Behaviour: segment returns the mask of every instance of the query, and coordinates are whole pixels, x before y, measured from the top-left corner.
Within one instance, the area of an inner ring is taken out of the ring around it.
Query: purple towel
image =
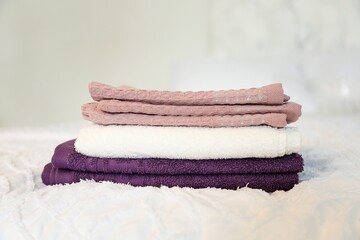
[[[74,146],[74,140],[70,140],[56,147],[52,160],[53,165],[57,168],[88,172],[108,173],[147,174],[234,174],[272,173],[293,172],[301,172],[303,169],[303,158],[298,154],[293,154],[275,158],[268,158],[256,159],[252,158],[242,159],[200,160],[187,160],[165,159],[148,158],[144,159],[114,158],[99,158],[86,156],[76,152]]]
[[[43,182],[47,185],[74,183],[84,179],[99,181],[112,181],[110,182],[129,184],[135,186],[152,186],[159,187],[163,185],[170,187],[177,186],[181,187],[204,188],[211,187],[227,189],[235,189],[246,186],[253,188],[262,189],[268,192],[272,192],[278,190],[288,190],[298,183],[298,177],[297,173],[260,174],[210,174],[206,175],[194,174],[169,175],[133,174],[96,173],[75,171],[56,168],[50,163],[44,167],[42,175]]]

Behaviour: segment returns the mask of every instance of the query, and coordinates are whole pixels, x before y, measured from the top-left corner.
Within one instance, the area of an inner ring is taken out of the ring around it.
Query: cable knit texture
[[[300,144],[300,136],[297,128],[288,127],[284,128],[274,128],[266,126],[233,128],[208,128],[186,127],[165,127],[143,126],[120,126],[116,125],[104,126],[93,124],[89,126],[81,129],[75,142],[76,151],[85,155],[89,156],[111,158],[117,157],[124,158],[159,158],[182,159],[195,159],[199,160],[214,159],[237,158],[269,158],[282,156],[293,153],[299,152]]]
[[[278,190],[288,190],[298,183],[298,177],[297,173],[262,174],[218,174],[200,175],[192,174],[172,175],[128,174],[96,173],[75,171],[56,168],[50,163],[44,167],[42,174],[42,180],[46,185],[63,184],[78,182],[82,180],[109,181],[117,183],[123,183],[135,186],[152,186],[159,187],[163,186],[174,187],[176,186],[181,187],[204,188],[213,187],[227,189],[235,189],[246,186],[252,188],[262,189],[268,192],[272,192]]]
[[[174,175],[179,174],[238,174],[263,173],[301,172],[303,169],[303,160],[301,156],[296,153],[275,158],[254,158],[232,159],[209,159],[205,161],[196,161],[189,159],[176,159],[142,158],[101,158],[86,156],[75,151],[74,144],[75,140],[71,140],[61,144],[56,147],[52,160],[54,167],[59,168],[87,172],[111,173],[144,174],[170,174]]]
[[[236,104],[259,104],[280,105],[289,100],[289,96],[285,95],[281,84],[279,83],[273,84],[258,88],[243,89],[237,90],[204,91],[195,92],[189,91],[185,92],[175,91],[145,90],[128,87],[121,87],[117,88],[102,83],[94,82],[89,83],[89,91],[92,98],[96,101],[107,99],[114,99],[130,101],[143,102],[158,104],[189,105],[213,105]]]

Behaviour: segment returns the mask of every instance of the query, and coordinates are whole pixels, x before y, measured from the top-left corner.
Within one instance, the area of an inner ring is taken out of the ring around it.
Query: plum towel
[[[237,90],[206,91],[192,92],[168,91],[150,90],[146,90],[124,87],[117,88],[104,84],[96,82],[91,82],[89,85],[89,91],[92,98],[96,101],[107,99],[115,99],[128,101],[143,102],[158,104],[183,105],[206,105],[251,104],[255,104],[278,105],[282,104],[290,99],[287,95],[285,95],[281,84],[280,83],[268,85],[263,87]]]
[[[57,168],[67,169],[76,171],[91,172],[139,174],[233,174],[268,173],[295,172],[301,172],[303,169],[303,158],[297,153],[276,158],[267,158],[257,159],[253,158],[241,159],[211,159],[204,161],[198,161],[182,159],[169,159],[147,158],[140,159],[118,158],[104,158],[90,157],[79,153],[75,151],[74,144],[75,140],[71,140],[61,144],[56,147],[52,160],[52,164]]]
[[[96,173],[75,171],[56,168],[50,163],[44,167],[42,174],[42,180],[46,185],[63,184],[68,184],[78,182],[82,180],[109,181],[117,183],[129,184],[135,186],[152,186],[159,187],[163,185],[170,187],[178,186],[179,187],[206,188],[211,187],[227,189],[235,189],[247,186],[251,188],[263,189],[268,192],[272,192],[278,190],[288,190],[298,183],[298,177],[297,173],[262,174],[233,174],[193,175],[189,174],[179,175],[170,175],[126,174],[100,173]]]
[[[234,128],[207,128],[185,127],[165,127],[143,126],[118,126],[116,125],[104,126],[93,124],[89,126],[81,129],[75,142],[76,151],[88,156],[111,158],[119,157],[122,158],[150,158],[191,159],[203,160],[210,159],[241,158],[270,158],[282,156],[298,152],[300,147],[300,136],[297,128],[288,127],[284,128],[274,128],[265,126]]]

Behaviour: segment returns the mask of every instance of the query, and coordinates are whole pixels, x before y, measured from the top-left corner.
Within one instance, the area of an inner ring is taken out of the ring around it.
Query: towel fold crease
[[[284,113],[276,113],[236,115],[226,115],[204,116],[171,116],[155,115],[131,113],[121,113],[117,114],[104,112],[98,108],[98,103],[90,103],[82,106],[82,114],[85,119],[97,124],[106,125],[133,125],[156,126],[176,126],[199,127],[235,127],[254,126],[265,125],[275,127],[285,127],[287,124],[287,115]]]
[[[277,113],[285,113],[287,116],[287,123],[295,122],[301,115],[301,105],[293,102],[285,103],[281,105],[209,105],[163,105],[137,102],[114,100],[102,100],[98,102],[97,108],[103,112],[112,113],[131,113],[155,115],[170,116],[208,116],[237,115],[254,114]]]

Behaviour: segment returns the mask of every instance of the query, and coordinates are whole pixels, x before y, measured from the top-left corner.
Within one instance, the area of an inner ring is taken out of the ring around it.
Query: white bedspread
[[[215,189],[163,188],[144,187],[138,188],[126,185],[86,181],[76,184],[61,186],[43,186],[40,177],[43,165],[50,161],[51,156],[56,145],[68,139],[75,138],[80,124],[31,129],[0,129],[0,239],[184,239],[360,239],[360,117],[356,116],[331,119],[302,116],[298,125],[303,136],[302,154],[305,160],[305,170],[301,175],[301,183],[288,192],[279,191],[271,194],[262,191],[245,188],[236,191]]]

